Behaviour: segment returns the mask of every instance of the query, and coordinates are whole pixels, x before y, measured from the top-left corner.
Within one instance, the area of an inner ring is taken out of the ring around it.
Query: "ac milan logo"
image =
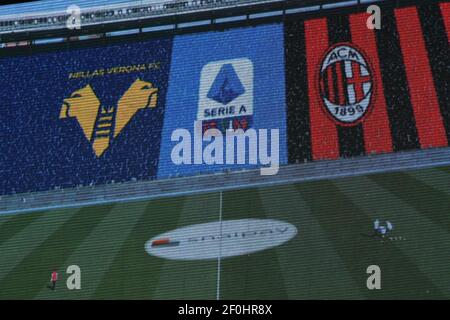
[[[341,43],[335,45],[327,51],[321,64],[320,75],[320,92],[325,108],[331,117],[340,125],[349,126],[355,125],[362,121],[369,113],[371,106],[371,101],[373,94],[373,74],[367,60],[361,51],[348,43]]]

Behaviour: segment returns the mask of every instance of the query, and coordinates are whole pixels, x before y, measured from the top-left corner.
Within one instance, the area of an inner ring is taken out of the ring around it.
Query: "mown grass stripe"
[[[217,290],[217,260],[193,260],[189,261],[171,260],[156,258],[164,261],[150,298],[153,299],[216,299]],[[176,221],[176,226],[170,229],[165,227],[159,232],[154,235],[177,228],[216,221],[219,219],[219,192],[205,194],[186,197],[183,205]]]
[[[359,290],[341,259],[329,243],[324,231],[311,213],[304,200],[294,185],[287,185],[274,188],[265,188],[258,191],[268,218],[273,218],[290,223],[296,226],[298,230],[297,235],[288,242],[275,249],[285,282],[285,286],[290,299],[332,299],[337,297],[345,299],[361,299],[365,297]]]
[[[277,254],[275,249],[270,249],[246,255],[223,259],[221,262],[221,299],[288,299],[288,294],[284,285],[285,281],[279,263]],[[223,193],[223,221],[238,219],[255,218],[267,219],[267,214],[264,209],[257,189],[232,191]]]
[[[44,242],[47,238],[76,213],[78,209],[73,210],[55,211],[44,212],[44,215],[30,224],[21,231],[3,243],[0,247],[0,252],[1,256],[0,263],[0,281],[13,269],[18,265],[30,254]],[[5,296],[8,292],[2,291]],[[28,267],[33,268],[33,266]]]
[[[368,236],[371,231],[373,221],[368,217],[352,202],[350,197],[351,189],[342,191],[329,181],[322,181],[303,184],[297,187],[313,213],[327,234],[330,244],[341,257],[361,292],[367,292],[367,297],[371,299],[412,299],[424,296],[421,288],[432,288],[433,292],[438,296],[442,294],[405,254],[394,245],[377,241]],[[383,271],[383,285],[382,290],[367,290],[366,283],[368,276],[366,272],[367,267],[374,264],[378,265]]]
[[[146,207],[146,203],[141,202],[116,204],[111,210],[109,214],[104,217],[84,240],[68,258],[64,263],[65,267],[72,265],[77,265],[80,267],[82,276],[81,290],[68,290],[64,285],[54,293],[46,288],[42,289],[36,298],[41,299],[51,298],[88,299],[95,291],[103,276],[110,266],[114,258],[120,250],[124,241],[130,234],[136,223],[142,215]]]
[[[419,212],[423,214],[433,221],[436,225],[440,225],[450,233],[450,219],[448,219],[450,212],[450,195],[428,185],[414,178],[406,173],[394,173],[387,175],[377,175],[369,176],[370,179],[412,206]]]
[[[45,212],[37,212],[32,214],[26,215],[14,215],[3,217],[0,216],[0,246],[7,241],[23,230],[28,226],[38,219],[44,216]]]
[[[420,181],[425,184],[430,188],[434,188],[450,196],[450,172],[444,172],[433,169],[427,169],[429,170],[416,171],[406,173],[412,178]]]
[[[443,167],[438,167],[432,168],[435,170],[443,172],[449,174],[450,172],[450,166],[441,166]]]
[[[161,273],[161,268],[164,262],[162,259],[151,257],[145,252],[144,245],[152,236],[176,227],[176,222],[183,206],[184,202],[184,198],[172,199],[161,199],[148,202],[144,211],[128,236],[123,242],[119,250],[110,266],[101,279],[99,284],[90,298],[101,299],[147,299],[151,297],[155,289],[155,284]]]
[[[48,284],[51,271],[57,269],[61,275],[65,272],[63,264],[67,258],[71,254],[98,223],[111,211],[112,205],[93,207],[84,208],[72,215],[69,219],[28,255],[12,270],[8,274],[0,283],[0,298],[3,298],[3,294],[8,293],[8,298],[21,299],[30,299],[36,296],[39,291]]]
[[[446,272],[450,263],[450,257],[447,253],[450,234],[445,230],[417,211],[406,202],[400,199],[374,182],[365,177],[361,177],[357,179],[335,182],[339,189],[345,190],[353,202],[373,220],[377,219],[388,220],[395,226],[390,236],[405,240],[396,240],[388,244],[396,247],[404,253],[417,267],[448,299],[450,295],[450,273]],[[443,298],[435,293],[432,288],[422,288],[416,289],[423,298]],[[411,279],[410,287],[414,287],[416,281]]]

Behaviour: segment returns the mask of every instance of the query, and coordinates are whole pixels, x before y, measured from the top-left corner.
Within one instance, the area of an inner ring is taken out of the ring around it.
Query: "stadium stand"
[[[126,1],[122,0],[108,1],[96,1],[93,5],[91,1],[77,1],[68,3],[66,0],[52,1],[45,1],[40,1],[39,5],[33,4],[26,4],[5,6],[0,13],[1,17],[0,24],[0,33],[15,31],[32,31],[45,29],[46,30],[66,27],[66,23],[70,16],[69,12],[71,12],[70,6],[73,5],[80,9],[80,20],[83,25],[93,25],[121,21],[129,21],[134,19],[147,18],[152,16],[159,17],[169,15],[177,15],[187,12],[196,12],[213,9],[228,8],[250,5],[283,2],[279,0],[200,0],[178,1],[157,0],[155,1]]]
[[[219,172],[212,174],[201,174],[194,176],[147,181],[132,181],[63,189],[59,188],[48,191],[5,195],[0,197],[0,211],[3,215],[64,208],[79,207],[99,204],[157,199],[157,198],[201,194],[207,192],[235,190],[258,187],[276,186],[316,180],[342,178],[377,173],[385,173],[403,170],[413,170],[445,166],[450,164],[450,151],[444,148],[421,151],[412,151],[397,153],[394,158],[391,154],[378,155],[351,159],[327,160],[302,164],[295,164],[282,167],[276,176],[261,176],[259,170],[245,170],[225,172]]]

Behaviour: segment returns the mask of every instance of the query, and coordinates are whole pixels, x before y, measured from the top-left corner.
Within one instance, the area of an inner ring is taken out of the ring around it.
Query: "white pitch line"
[[[220,238],[219,251],[218,259],[217,276],[217,285],[216,300],[220,300],[220,286],[221,266],[221,256],[222,242],[222,238]],[[220,203],[219,215],[220,231],[220,236],[222,236],[222,191],[220,191],[219,203]]]

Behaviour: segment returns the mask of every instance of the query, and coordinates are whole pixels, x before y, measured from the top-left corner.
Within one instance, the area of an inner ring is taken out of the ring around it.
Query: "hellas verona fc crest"
[[[92,88],[89,84],[75,91],[67,98],[63,102],[60,113],[60,119],[71,118],[75,118],[78,122],[86,138],[91,144],[96,156],[99,157],[107,150],[111,143],[122,131],[127,124],[140,109],[155,108],[157,104],[158,90],[152,83],[138,79],[136,79],[118,101],[117,105],[103,105]]]

